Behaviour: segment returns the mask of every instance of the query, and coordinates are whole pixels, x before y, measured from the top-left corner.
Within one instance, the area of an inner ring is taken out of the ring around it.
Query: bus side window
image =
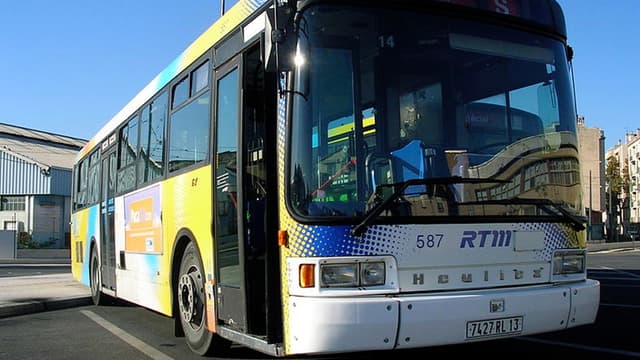
[[[75,208],[78,209],[82,208],[87,205],[87,200],[88,170],[89,160],[90,159],[86,158],[79,164],[77,172],[77,183],[76,196],[75,198],[76,204]]]
[[[94,204],[99,202],[100,190],[100,151],[98,150],[91,155],[89,159],[88,182],[87,194],[86,199],[88,204]]]
[[[136,176],[135,165],[137,156],[138,142],[138,116],[135,116],[120,130],[117,181],[117,192],[124,192],[132,189],[136,183]]]
[[[137,178],[138,184],[143,184],[154,180],[163,176],[164,172],[165,123],[166,125],[168,107],[167,92],[163,92],[147,106],[142,109],[140,123],[140,137],[137,162]]]

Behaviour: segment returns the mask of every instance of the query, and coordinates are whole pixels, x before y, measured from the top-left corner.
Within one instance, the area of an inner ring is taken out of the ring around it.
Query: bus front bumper
[[[600,284],[594,280],[587,280],[583,282],[533,287],[439,293],[427,295],[423,294],[365,297],[334,298],[290,296],[285,348],[287,354],[303,354],[379,350],[433,346],[533,334],[560,330],[571,327],[593,323],[596,318],[599,304]]]

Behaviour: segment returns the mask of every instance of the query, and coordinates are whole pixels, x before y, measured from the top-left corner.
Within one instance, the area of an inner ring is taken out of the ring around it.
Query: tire
[[[108,302],[106,294],[102,293],[101,288],[101,279],[100,262],[97,251],[94,247],[91,253],[90,264],[90,283],[91,295],[94,305],[104,305]]]
[[[206,325],[205,300],[206,296],[204,290],[205,276],[200,258],[197,249],[193,243],[189,243],[186,248],[181,261],[179,271],[175,298],[178,303],[178,315],[184,333],[187,344],[194,353],[201,355],[209,355],[215,351],[218,355],[229,348],[230,342],[209,331]]]

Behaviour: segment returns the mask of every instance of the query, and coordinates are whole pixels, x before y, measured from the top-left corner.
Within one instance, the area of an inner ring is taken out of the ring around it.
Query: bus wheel
[[[90,266],[90,284],[91,294],[92,300],[95,305],[105,305],[107,302],[107,296],[101,292],[101,280],[100,263],[97,251],[94,247],[91,253]]]
[[[198,253],[194,244],[190,243],[186,248],[181,261],[176,297],[179,307],[179,314],[180,320],[185,336],[188,345],[192,351],[200,355],[204,355],[209,354],[213,351],[219,352],[224,350],[229,346],[229,342],[208,331],[206,324],[204,280],[205,279]]]

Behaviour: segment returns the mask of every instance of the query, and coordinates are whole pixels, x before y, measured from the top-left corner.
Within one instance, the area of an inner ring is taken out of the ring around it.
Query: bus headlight
[[[321,287],[325,288],[332,287],[356,287],[379,286],[385,284],[385,262],[363,262],[359,263],[338,263],[320,264]]]
[[[360,277],[362,286],[377,286],[385,284],[385,262],[371,262],[369,263],[360,263]]]
[[[354,263],[352,264],[322,264],[320,269],[321,273],[321,287],[358,287],[358,264]]]
[[[288,288],[290,296],[321,296],[334,297],[358,295],[370,295],[391,294],[399,292],[399,279],[397,263],[395,257],[388,255],[378,256],[314,257],[287,257]]]
[[[559,251],[554,254],[553,261],[553,275],[562,275],[583,273],[585,270],[585,252],[582,250],[576,251],[569,250],[565,251]]]

